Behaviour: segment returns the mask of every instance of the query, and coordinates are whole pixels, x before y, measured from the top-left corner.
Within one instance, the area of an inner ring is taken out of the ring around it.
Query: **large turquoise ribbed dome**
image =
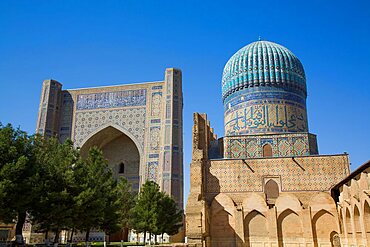
[[[286,48],[278,44],[267,41],[256,41],[242,48],[233,55],[225,65],[222,78],[222,96],[224,103],[227,103],[229,96],[238,91],[249,88],[262,87],[276,87],[293,91],[305,97],[306,97],[306,82],[304,70],[302,64],[294,54]]]
[[[308,128],[306,106],[306,99],[307,95],[305,74],[302,64],[294,54],[286,48],[276,43],[265,41],[256,41],[242,48],[232,56],[226,64],[223,72],[222,81],[222,94],[224,106],[225,135],[230,136],[269,133],[308,132]]]

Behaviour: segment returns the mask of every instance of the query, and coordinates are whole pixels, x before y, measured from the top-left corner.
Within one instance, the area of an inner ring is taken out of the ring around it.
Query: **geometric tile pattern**
[[[75,117],[75,129],[74,131],[75,135],[73,138],[76,146],[80,146],[85,138],[91,133],[100,127],[109,123],[112,123],[122,127],[135,137],[140,143],[142,149],[144,141],[144,131],[141,131],[145,128],[146,110],[145,106],[138,108],[133,108],[123,109],[109,110],[87,111],[82,111],[76,112]]]
[[[157,181],[158,166],[158,162],[148,162],[148,171],[149,169],[148,179],[151,181]]]
[[[247,142],[246,149],[247,157],[250,158],[254,158],[259,157],[261,156],[261,152],[257,144],[257,140],[248,140]]]
[[[235,160],[210,160],[207,165],[206,174],[206,188],[208,193],[231,192],[260,192],[264,190],[262,188],[264,176],[275,176],[279,178],[281,182],[281,191],[328,191],[334,185],[343,179],[349,173],[348,166],[348,159],[347,155],[322,155],[320,156],[299,157],[291,158],[271,158],[257,159]]]
[[[263,157],[263,146],[267,143],[271,145],[273,157],[302,156],[313,155],[318,154],[316,140],[316,136],[308,133],[288,133],[284,134],[267,134],[253,135],[231,136],[227,136],[223,138],[224,144],[224,158],[239,158],[243,159]]]
[[[279,138],[278,143],[278,151],[279,157],[283,157],[288,156],[292,153],[292,149],[291,145],[288,140],[287,138]]]

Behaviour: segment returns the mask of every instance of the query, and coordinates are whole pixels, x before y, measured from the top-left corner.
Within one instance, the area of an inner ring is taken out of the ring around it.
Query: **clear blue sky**
[[[212,124],[219,136],[223,136],[223,110],[221,100],[221,76],[223,67],[231,55],[246,44],[257,40],[258,36],[284,45],[299,57],[306,71],[308,90],[308,111],[310,132],[317,134],[320,154],[350,153],[352,170],[370,159],[370,5],[369,1],[187,1],[137,1],[133,0],[109,1],[86,1],[66,0],[22,1],[0,0],[0,122],[19,126],[30,133],[34,133],[42,81],[51,77],[63,83],[64,88],[74,88],[159,80],[163,80],[165,67],[177,67],[183,70],[184,112],[184,143],[185,195],[189,189],[189,164],[191,160],[191,137],[192,115],[194,111],[207,113]]]

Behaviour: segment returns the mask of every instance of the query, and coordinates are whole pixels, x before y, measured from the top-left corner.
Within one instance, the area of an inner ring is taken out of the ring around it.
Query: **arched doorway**
[[[132,186],[133,191],[138,191],[140,183],[140,154],[137,146],[133,140],[127,135],[123,132],[112,126],[108,126],[98,131],[87,139],[83,144],[80,150],[82,157],[87,157],[89,149],[95,146],[101,149],[105,158],[108,160],[109,167],[112,169],[113,175],[117,180],[120,177],[125,177]]]

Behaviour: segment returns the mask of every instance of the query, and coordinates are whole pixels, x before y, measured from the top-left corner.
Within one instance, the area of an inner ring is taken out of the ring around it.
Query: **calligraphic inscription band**
[[[266,95],[264,99],[260,99],[259,94],[255,97],[254,101],[250,95],[244,96],[244,101],[239,99],[238,102],[229,109],[225,111],[225,129],[226,135],[232,135],[264,133],[304,132],[308,131],[306,108],[304,102],[298,102],[285,94],[278,95],[270,93]]]
[[[126,107],[131,106],[144,106],[146,103],[146,89],[141,89],[139,90],[129,90],[112,92],[108,92],[88,94],[82,94],[78,95],[77,102],[77,110],[86,110],[104,108]]]

